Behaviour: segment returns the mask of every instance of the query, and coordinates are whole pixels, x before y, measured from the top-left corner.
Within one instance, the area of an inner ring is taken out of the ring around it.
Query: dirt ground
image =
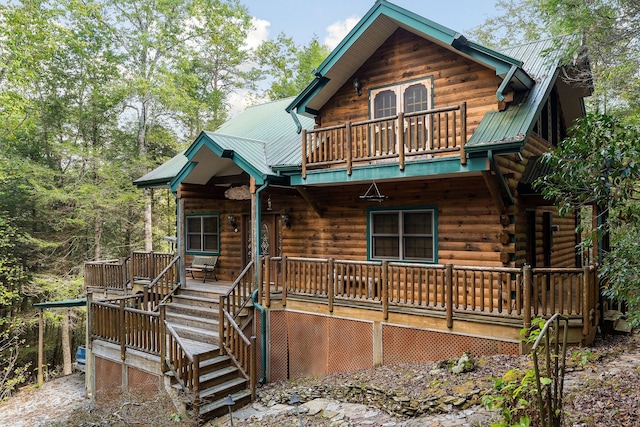
[[[587,349],[580,349],[579,355],[589,355],[588,360],[572,369],[565,378],[565,425],[578,427],[591,426],[637,426],[640,419],[640,340],[637,334],[622,336],[610,336],[598,340],[595,345]],[[46,382],[42,387],[26,386],[0,405],[0,426],[45,426],[78,425],[67,418],[75,414],[74,420],[83,419],[78,414],[88,415],[97,410],[84,395],[84,375],[75,374]],[[341,404],[339,395],[345,384],[370,384],[381,390],[400,390],[410,396],[425,395],[425,378],[433,382],[433,362],[392,367],[384,367],[323,377],[316,377],[287,382],[269,384],[258,391],[258,398],[268,411],[270,407],[264,400],[280,400],[275,396],[290,396],[291,392],[305,389],[322,388],[324,397]],[[472,418],[473,414],[457,414],[454,407],[450,413],[407,419],[388,417],[383,408],[360,405],[362,413],[349,415],[338,423],[318,415],[304,414],[304,426],[346,426],[369,425],[409,426],[456,426],[465,417]],[[492,356],[483,359],[483,366],[474,372],[460,376],[439,376],[437,391],[456,395],[458,389],[481,387],[486,390],[491,387],[491,377],[498,377],[511,368],[526,365],[526,357]],[[253,417],[244,420],[236,419],[234,426],[259,426],[296,425],[296,417],[284,413],[272,416],[265,413],[258,421]],[[87,419],[80,425],[133,425],[122,421],[122,416],[105,424],[106,416],[97,424]],[[373,411],[378,411],[378,423],[358,422]],[[228,417],[214,422],[208,425],[228,426]],[[165,418],[167,425],[186,425]],[[144,419],[148,421],[153,418],[149,413]]]

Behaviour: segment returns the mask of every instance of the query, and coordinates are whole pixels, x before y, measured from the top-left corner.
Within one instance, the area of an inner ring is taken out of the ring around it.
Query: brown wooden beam
[[[506,213],[506,207],[504,201],[502,197],[501,189],[497,179],[490,171],[482,171],[482,175],[489,190],[490,194],[501,215]]]
[[[314,200],[306,189],[301,187],[296,187],[297,191],[310,206],[318,216],[322,218],[323,217],[324,209],[321,208],[315,200]]]

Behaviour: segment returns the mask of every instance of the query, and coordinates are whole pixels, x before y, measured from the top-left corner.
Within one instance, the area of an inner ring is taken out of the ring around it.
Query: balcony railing
[[[557,312],[569,318],[582,321],[585,336],[594,328],[598,301],[598,284],[595,267],[575,268],[532,268],[528,266],[517,268],[441,265],[392,262],[349,261],[324,258],[266,257],[261,264],[264,280],[261,289],[266,305],[270,305],[273,293],[281,293],[283,305],[291,295],[325,299],[330,312],[336,302],[345,305],[357,303],[361,306],[383,311],[386,320],[390,311],[419,310],[446,317],[448,325],[452,325],[455,318],[466,317],[470,315],[509,319],[526,327],[530,326],[532,316],[550,317]]]
[[[459,105],[398,115],[377,119],[343,124],[310,130],[303,130],[302,139],[302,174],[304,179],[309,168],[328,167],[332,165],[346,165],[347,173],[351,174],[353,164],[358,162],[388,159],[397,159],[400,169],[404,170],[406,157],[415,156],[433,156],[450,153],[458,153],[462,164],[466,163],[464,148],[466,141],[466,102]]]

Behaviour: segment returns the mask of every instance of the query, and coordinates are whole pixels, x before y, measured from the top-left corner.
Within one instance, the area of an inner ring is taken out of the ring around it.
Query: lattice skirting
[[[349,371],[371,367],[378,363],[392,364],[439,360],[459,357],[466,350],[477,356],[489,354],[519,354],[519,344],[487,338],[461,335],[384,323],[379,323],[307,313],[283,310],[269,310],[269,381],[276,381],[312,375],[323,375],[331,373]]]

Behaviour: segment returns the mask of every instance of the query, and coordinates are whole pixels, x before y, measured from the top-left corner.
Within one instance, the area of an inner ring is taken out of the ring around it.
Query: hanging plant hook
[[[388,198],[388,197],[382,194],[381,193],[374,180],[364,195],[359,196],[361,199],[369,201],[376,201],[380,203]]]

